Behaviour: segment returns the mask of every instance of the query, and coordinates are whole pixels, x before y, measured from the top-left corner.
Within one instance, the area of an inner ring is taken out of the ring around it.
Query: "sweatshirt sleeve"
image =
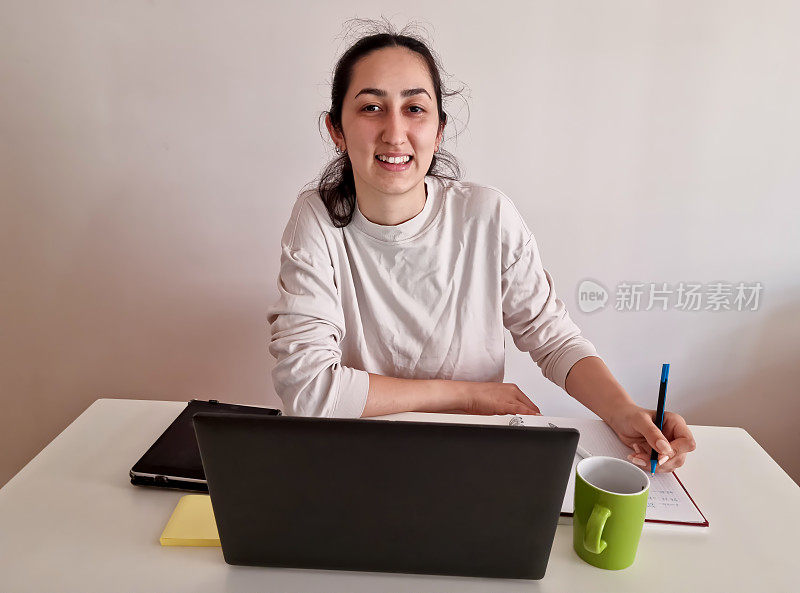
[[[506,219],[511,222],[504,234],[508,248],[504,250],[504,268],[501,279],[504,326],[510,331],[515,344],[521,351],[529,353],[547,379],[564,389],[567,374],[577,361],[588,356],[598,356],[596,349],[591,342],[581,335],[581,331],[569,316],[564,304],[556,295],[552,277],[543,267],[536,241],[514,206],[508,202],[504,207],[511,211]]]
[[[289,415],[336,417],[360,417],[365,406],[369,385],[369,377],[366,371],[342,365],[340,344],[345,332],[344,316],[338,291],[334,279],[334,272],[321,230],[304,198],[299,198],[282,238],[280,270],[277,283],[279,294],[277,301],[269,308],[268,317],[271,333],[269,351],[277,361],[272,371],[273,384]]]

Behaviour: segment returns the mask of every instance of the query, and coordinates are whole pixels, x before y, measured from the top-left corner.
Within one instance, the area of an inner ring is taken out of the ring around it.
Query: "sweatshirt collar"
[[[438,178],[430,176],[425,176],[424,181],[427,192],[426,202],[421,212],[412,218],[402,223],[395,225],[382,225],[369,221],[361,212],[356,202],[352,223],[357,229],[377,240],[388,243],[399,243],[413,238],[421,233],[433,222],[440,210],[441,200],[441,192]]]

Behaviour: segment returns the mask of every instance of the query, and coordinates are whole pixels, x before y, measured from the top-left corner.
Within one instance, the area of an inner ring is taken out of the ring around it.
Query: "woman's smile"
[[[374,158],[380,167],[388,171],[395,172],[399,172],[407,170],[411,167],[411,163],[413,162],[413,156],[409,156],[407,162],[392,163],[381,160],[377,154]]]

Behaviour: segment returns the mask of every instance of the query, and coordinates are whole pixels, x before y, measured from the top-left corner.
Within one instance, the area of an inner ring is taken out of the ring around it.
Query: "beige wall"
[[[800,477],[798,338],[800,334],[800,241],[796,238],[800,85],[795,71],[800,51],[796,30],[800,9],[794,2],[515,2],[297,3],[181,1],[112,3],[91,1],[3,1],[0,32],[0,486],[98,397],[187,400],[192,397],[277,406],[271,383],[265,309],[275,294],[279,238],[298,191],[333,154],[317,130],[345,17],[389,15],[401,27],[413,17],[426,26],[448,71],[469,86],[470,120],[460,101],[452,105],[445,147],[462,159],[467,178],[501,188],[513,199],[537,237],[546,265],[572,315],[634,398],[643,405],[654,405],[661,362],[671,362],[669,404],[693,423],[744,426],[797,481]],[[577,309],[575,290],[583,278],[595,278],[612,290],[619,281],[667,282],[760,281],[765,287],[760,309],[751,312],[617,311],[611,306],[589,315]],[[516,381],[548,414],[588,413],[541,377],[538,369],[508,341],[507,381]]]

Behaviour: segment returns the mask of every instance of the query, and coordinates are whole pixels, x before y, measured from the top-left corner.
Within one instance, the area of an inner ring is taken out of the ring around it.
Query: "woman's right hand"
[[[482,415],[503,415],[508,414],[541,415],[539,408],[513,383],[483,382],[474,382],[468,386],[465,394],[463,410],[465,414]]]

